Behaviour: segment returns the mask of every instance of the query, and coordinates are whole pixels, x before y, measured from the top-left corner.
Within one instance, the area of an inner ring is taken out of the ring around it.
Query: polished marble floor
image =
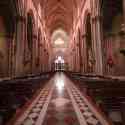
[[[109,124],[104,118],[95,108],[89,101],[78,89],[70,79],[62,73],[57,73],[46,85],[41,91],[40,93],[28,108],[19,118],[17,118],[14,124],[15,125],[109,125]]]

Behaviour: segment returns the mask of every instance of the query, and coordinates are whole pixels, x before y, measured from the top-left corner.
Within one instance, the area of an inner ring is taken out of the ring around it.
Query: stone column
[[[77,64],[76,60],[77,62],[76,55],[76,47],[74,50],[74,72],[76,72],[77,68],[76,64]]]
[[[69,67],[68,68],[69,68],[69,71],[73,71],[73,51],[70,52],[71,54],[69,56],[71,58],[69,59]],[[70,56],[71,56],[71,57]]]
[[[103,74],[103,59],[102,55],[103,57],[102,52],[102,34],[101,19],[100,0],[93,0],[92,11],[92,17],[91,15],[92,20],[91,22],[92,26],[93,40],[93,44],[95,55],[95,61],[96,59],[95,66],[95,73],[101,75]]]
[[[75,72],[75,49],[73,49],[73,70],[71,70]]]
[[[46,62],[47,66],[47,73],[49,70],[49,57],[48,50],[46,56],[47,54],[47,64]]]
[[[43,72],[45,72],[45,48],[43,48]]]
[[[71,71],[75,70],[74,69],[74,54],[72,50],[72,64]]]
[[[96,27],[95,22],[93,18],[91,18],[91,25],[92,35],[91,33],[92,37],[92,43],[93,57],[95,61],[96,61],[96,52],[97,54],[96,50],[97,52],[96,47],[96,42],[95,44],[96,38]],[[96,75],[97,70],[98,66],[97,68],[96,62],[95,63],[93,66],[93,73],[95,73]]]
[[[25,17],[19,15],[18,17],[17,15],[17,26],[16,41],[16,57],[15,72],[15,76],[19,76],[17,77],[24,75],[23,69],[24,71],[23,62],[24,56],[23,58],[24,54],[24,48],[25,36],[24,38],[25,34]]]
[[[46,49],[44,47],[44,54],[43,58],[44,56],[43,61],[43,72],[46,72],[46,57],[47,59],[46,54]]]
[[[32,60],[31,61],[32,65],[31,63],[32,69],[32,74],[36,74],[38,72],[38,68],[36,67],[37,55],[37,44],[38,40],[37,42],[37,36],[35,32],[34,34],[35,30],[33,33],[33,38],[32,42],[33,40],[32,47]]]
[[[40,60],[41,70],[41,74],[43,71],[43,44],[41,42],[40,53]]]
[[[102,34],[101,27],[101,18],[99,15],[97,18],[97,25],[96,23],[97,29],[97,50],[98,58],[98,62],[99,66],[97,71],[98,73],[98,74],[102,75],[103,73],[103,61],[102,48],[102,36],[101,32]]]
[[[76,42],[75,47],[75,51],[76,49],[75,53],[76,57],[75,55],[75,60],[76,72],[78,72],[79,63],[78,62],[78,46]]]
[[[77,45],[77,72],[80,72],[80,67],[81,69],[80,64],[80,53],[79,49],[80,49],[79,43],[78,41],[76,47]]]
[[[83,43],[82,47],[83,45],[83,52],[82,50],[83,56],[83,72],[86,73],[87,73],[87,62],[88,64],[87,60],[87,56],[86,53],[87,55],[86,50],[87,50],[86,45],[86,36],[87,38],[86,34],[83,34],[82,36],[83,40],[82,45]]]
[[[12,77],[14,76],[15,72],[15,44],[16,40],[15,39],[15,34],[14,37],[10,36],[6,36],[8,42],[7,47],[8,45],[8,64],[7,62],[8,66],[7,68],[8,70],[7,76]]]
[[[78,35],[79,39],[79,62],[80,68],[79,72],[82,73],[83,73],[83,62],[82,51],[83,47],[81,41],[82,43],[81,38],[81,34],[79,30],[79,37]]]
[[[46,70],[48,73],[48,51],[46,51]]]
[[[103,64],[102,57],[103,59],[102,54],[102,41],[101,26],[101,20],[100,16],[95,16],[97,17],[92,18],[94,35],[93,38],[94,38],[93,41],[94,39],[93,44],[95,55],[95,59],[96,61],[95,64],[96,62],[95,66],[96,74],[102,75],[103,73]]]

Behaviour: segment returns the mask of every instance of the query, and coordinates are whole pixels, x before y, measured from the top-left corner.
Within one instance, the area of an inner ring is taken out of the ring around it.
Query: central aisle
[[[54,83],[55,85],[51,99],[49,104],[43,125],[79,125],[79,121],[78,120],[74,109],[72,103],[71,99],[66,89],[65,79],[63,75],[62,74],[58,74],[55,76]]]
[[[47,84],[41,91],[34,101],[24,113],[18,118],[14,124],[15,125],[109,125],[108,123],[97,111],[89,102],[80,92],[66,76],[62,73],[57,73]]]

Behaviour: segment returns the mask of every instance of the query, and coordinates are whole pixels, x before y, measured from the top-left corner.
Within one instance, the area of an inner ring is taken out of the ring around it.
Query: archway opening
[[[59,49],[63,48],[67,48],[68,43],[69,41],[69,37],[67,32],[61,28],[57,28],[59,29],[56,29],[53,33],[51,38],[52,44],[54,48],[61,48]]]
[[[55,59],[57,62],[57,59],[63,59],[65,60],[64,63],[61,63],[57,64],[62,66],[59,66],[64,68],[60,68],[58,69],[64,70],[64,69],[66,70],[67,65],[68,67],[68,48],[69,40],[69,36],[67,32],[61,28],[59,28],[55,30],[52,35],[51,40],[53,48],[53,55],[52,53],[53,60],[52,58],[52,63],[54,66],[55,67],[56,63],[55,64]],[[56,69],[58,68],[53,68],[55,69],[58,70]]]

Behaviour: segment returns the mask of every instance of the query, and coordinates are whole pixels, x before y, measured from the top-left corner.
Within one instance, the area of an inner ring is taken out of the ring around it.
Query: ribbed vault
[[[51,40],[51,41],[53,48],[53,53],[55,57],[57,54],[57,52],[59,56],[60,54],[58,53],[63,53],[63,56],[66,56],[67,52],[67,50],[69,42],[68,37],[69,39],[70,32],[71,32],[73,28],[73,24],[76,19],[77,14],[79,5],[80,5],[81,1],[82,0],[34,0],[35,5],[40,3],[42,9],[42,13],[40,14],[44,14],[41,16],[44,18],[46,27],[47,29],[48,34],[49,32],[49,37],[53,38]],[[64,32],[59,32],[61,31],[58,29],[60,29]],[[53,37],[54,32],[56,35]],[[56,33],[57,31],[57,35]],[[55,44],[56,43],[58,44]]]
[[[77,11],[78,5],[78,4],[80,0],[39,0],[41,4],[41,5],[44,9],[45,19],[47,28],[51,34],[52,34],[55,29],[61,28],[65,30],[66,32],[70,32],[71,29],[73,25],[73,19],[75,18],[74,16]]]

